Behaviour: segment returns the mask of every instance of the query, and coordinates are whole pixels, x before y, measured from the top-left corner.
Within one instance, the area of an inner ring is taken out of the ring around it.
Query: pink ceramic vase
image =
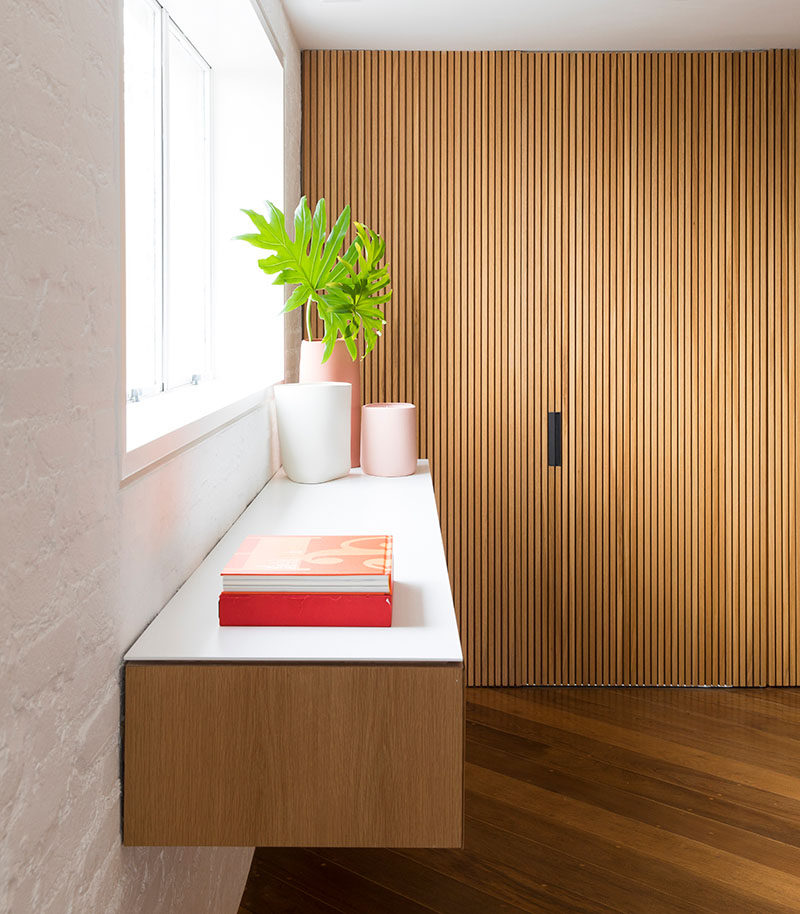
[[[362,413],[362,465],[364,473],[374,476],[403,476],[415,474],[417,464],[417,424],[416,407],[409,403],[372,403],[364,406]]]
[[[351,467],[360,467],[361,411],[361,381],[359,360],[353,362],[343,340],[337,340],[330,358],[323,364],[324,345],[322,341],[302,341],[299,369],[299,379],[301,383],[325,381],[346,382],[351,384]]]

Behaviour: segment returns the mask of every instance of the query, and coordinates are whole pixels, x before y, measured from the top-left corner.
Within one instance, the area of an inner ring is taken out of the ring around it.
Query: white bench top
[[[463,659],[428,461],[419,461],[415,476],[390,478],[370,477],[355,469],[346,477],[319,485],[303,485],[290,482],[282,470],[271,480],[125,655],[125,661],[186,662],[459,662]],[[391,628],[313,627],[220,627],[218,623],[218,598],[221,587],[220,572],[247,535],[286,534],[386,534],[394,536],[394,577],[393,620]]]

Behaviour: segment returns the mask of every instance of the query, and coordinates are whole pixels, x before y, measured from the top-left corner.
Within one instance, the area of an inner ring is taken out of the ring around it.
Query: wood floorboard
[[[505,853],[509,844],[524,841],[528,859],[525,870],[530,870],[530,857],[542,862],[540,877],[563,887],[565,871],[581,874],[571,887],[571,892],[582,896],[585,909],[590,911],[611,910],[633,911],[642,909],[651,910],[693,913],[707,910],[700,902],[711,896],[718,900],[720,894],[690,874],[659,859],[651,859],[617,841],[589,833],[580,827],[542,818],[533,819],[525,812],[508,803],[499,803],[476,794],[470,797],[476,819],[491,816],[508,835],[502,843]]]
[[[238,914],[268,914],[290,912],[361,914],[433,912],[440,914],[695,914],[792,914],[800,911],[800,745],[796,728],[800,718],[800,690],[614,689],[537,689],[467,689],[465,840],[464,850],[300,849],[258,848]]]
[[[717,778],[744,784],[800,800],[800,778],[774,770],[774,761],[762,753],[753,764],[719,751],[713,740],[682,742],[670,733],[670,724],[680,712],[666,708],[661,718],[661,726],[654,731],[637,726],[625,725],[608,718],[604,719],[582,706],[580,696],[576,695],[572,703],[567,693],[585,691],[577,689],[553,689],[565,693],[557,698],[558,705],[554,707],[552,697],[540,702],[531,700],[532,689],[476,689],[470,691],[470,699],[484,707],[506,712],[537,723],[552,726],[567,732],[594,738],[619,748],[637,751],[656,759],[666,760],[703,771]]]
[[[294,914],[300,912],[311,914],[344,914],[341,910],[329,904],[318,900],[297,886],[279,879],[271,870],[267,872],[257,866],[254,859],[239,911],[245,910],[246,914]]]
[[[559,910],[569,902],[577,901],[589,910],[611,910],[628,914],[650,914],[654,912],[695,912],[702,909],[691,903],[682,904],[682,899],[671,892],[671,886],[664,881],[661,888],[653,888],[643,867],[637,867],[631,850],[621,855],[627,859],[612,866],[601,865],[590,852],[612,843],[593,836],[586,837],[579,828],[572,828],[573,839],[566,847],[561,843],[556,854],[547,838],[554,838],[554,822],[544,824],[537,821],[531,829],[529,816],[509,804],[495,804],[494,819],[502,821],[502,825],[492,825],[473,820],[471,832],[475,852],[504,872],[525,878],[534,883],[547,885],[553,898],[555,910]]]
[[[605,699],[589,694],[600,690],[586,690],[579,703],[573,703],[572,708],[578,713],[644,733],[664,736],[683,745],[706,749],[737,760],[762,765],[800,779],[800,740],[788,725],[781,729],[767,723],[756,738],[752,721],[746,719],[740,708],[722,713],[714,690],[708,690],[708,697],[702,701],[691,689],[667,728],[664,723],[665,702],[657,697],[657,689],[630,689],[610,690],[614,693]]]
[[[565,758],[573,759],[585,758],[597,764],[598,770],[608,767],[617,767],[627,770],[647,772],[649,776],[680,788],[684,788],[709,800],[734,809],[740,815],[746,810],[754,811],[757,830],[772,837],[779,837],[784,834],[800,837],[800,801],[775,793],[730,781],[726,782],[724,795],[718,794],[719,778],[706,772],[629,749],[611,745],[600,740],[534,722],[512,715],[484,709],[480,706],[467,702],[468,726],[483,725],[502,732],[524,736],[532,733],[539,739],[546,737],[549,748],[548,757]]]
[[[318,851],[326,860],[333,861],[367,879],[373,880],[385,888],[390,889],[417,903],[424,903],[433,911],[454,910],[468,914],[484,914],[488,910],[501,914],[540,909],[521,907],[516,903],[495,896],[488,887],[475,884],[465,886],[462,880],[433,870],[426,865],[425,857],[415,852],[409,852],[410,856],[404,857],[393,851],[375,849],[356,856],[349,850],[330,849]],[[410,902],[408,910],[415,910]]]
[[[679,812],[687,811],[695,816],[700,816],[720,824],[744,830],[766,839],[792,846],[793,852],[800,847],[800,833],[797,822],[784,819],[779,810],[777,816],[764,817],[763,809],[755,810],[739,802],[733,802],[718,795],[709,795],[704,790],[680,785],[660,778],[644,760],[645,767],[637,768],[629,756],[618,765],[606,760],[599,764],[596,759],[576,752],[567,762],[560,753],[548,752],[540,755],[536,760],[539,766],[548,766],[556,777],[575,775],[602,790],[603,786],[629,793],[644,800],[668,806]],[[473,742],[516,756],[524,762],[529,757],[519,739],[479,725],[469,724],[467,732]],[[531,768],[525,775],[535,777],[535,770]],[[657,811],[656,816],[661,824],[666,824]],[[770,853],[782,850],[770,847]],[[703,783],[713,787],[706,778]],[[546,778],[537,781],[541,786]]]
[[[552,912],[555,908],[576,914],[595,914],[617,910],[596,900],[588,901],[578,893],[563,885],[563,880],[557,880],[555,885],[550,885],[545,879],[535,878],[529,867],[525,872],[517,872],[503,860],[497,863],[478,853],[479,843],[472,838],[478,820],[468,817],[466,821],[467,848],[457,853],[436,850],[426,854],[424,860],[420,860],[417,851],[398,852],[416,856],[414,862],[432,869],[438,873],[452,876],[478,891],[489,893],[494,900],[483,910],[492,911],[497,909],[498,900],[503,900],[526,912]]]
[[[645,824],[738,854],[745,858],[794,873],[800,851],[797,846],[787,847],[781,842],[723,822],[714,811],[708,809],[709,815],[699,814],[696,807],[702,805],[700,796],[688,799],[689,806],[680,807],[680,799],[675,792],[659,791],[659,781],[615,771],[609,767],[598,768],[592,764],[582,764],[578,757],[557,766],[547,762],[537,763],[521,755],[474,742],[468,747],[467,762],[580,801],[594,808],[615,813],[637,823]]]
[[[684,699],[675,706],[675,714],[667,717],[667,711],[675,702],[659,697],[660,689],[587,689],[569,702],[569,712],[586,717],[591,722],[602,722],[620,726],[644,735],[650,734],[675,741],[684,746],[704,749],[738,761],[751,762],[800,778],[800,743],[793,734],[790,726],[778,727],[765,721],[758,742],[747,736],[753,725],[744,718],[741,706],[722,711],[715,690],[673,690],[686,693]],[[554,701],[549,707],[558,712],[560,704]],[[608,691],[609,695],[592,695]],[[707,697],[703,700],[701,692],[707,692]],[[764,748],[768,753],[765,759]]]
[[[373,914],[377,911],[393,914],[400,912],[411,914],[425,914],[433,909],[403,894],[402,881],[387,888],[378,880],[373,879],[370,870],[363,872],[339,865],[333,857],[328,858],[315,852],[292,849],[273,849],[269,855],[267,873],[287,883],[301,887],[304,892],[313,896],[316,900],[352,914]],[[264,860],[259,860],[257,870],[264,866]]]
[[[733,732],[738,737],[740,731],[755,730],[767,738],[783,741],[790,740],[798,745],[787,747],[795,751],[800,747],[800,733],[791,726],[800,723],[800,708],[793,714],[789,706],[776,706],[775,711],[770,713],[769,706],[759,701],[752,691],[748,693],[748,701],[743,703],[741,695],[729,694],[735,690],[714,689],[710,690],[697,690],[701,693],[711,691],[706,699],[700,693],[681,705],[681,712],[683,716],[692,720],[698,719],[709,732],[723,731],[724,738],[730,739]],[[640,689],[631,692],[636,702],[655,703],[659,709],[663,709],[663,700],[654,694],[662,690],[654,689]],[[776,716],[783,726],[776,729]]]

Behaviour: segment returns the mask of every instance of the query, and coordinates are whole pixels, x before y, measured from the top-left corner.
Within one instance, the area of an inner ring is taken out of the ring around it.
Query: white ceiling
[[[800,0],[283,0],[301,48],[467,50],[472,49],[559,50],[740,49],[800,47]]]

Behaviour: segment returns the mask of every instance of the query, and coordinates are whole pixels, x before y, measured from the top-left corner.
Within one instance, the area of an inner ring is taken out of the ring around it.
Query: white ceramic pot
[[[361,382],[360,360],[353,361],[348,352],[344,341],[340,338],[334,345],[333,351],[327,362],[322,362],[325,346],[322,341],[302,341],[299,368],[299,382],[333,381],[350,383],[352,387],[351,428],[351,467],[358,467],[360,463]]]
[[[276,413],[282,464],[288,477],[298,483],[320,483],[345,475],[350,472],[351,434],[350,420],[351,408],[351,384],[339,382],[318,382],[316,383],[282,384],[275,387]]]

